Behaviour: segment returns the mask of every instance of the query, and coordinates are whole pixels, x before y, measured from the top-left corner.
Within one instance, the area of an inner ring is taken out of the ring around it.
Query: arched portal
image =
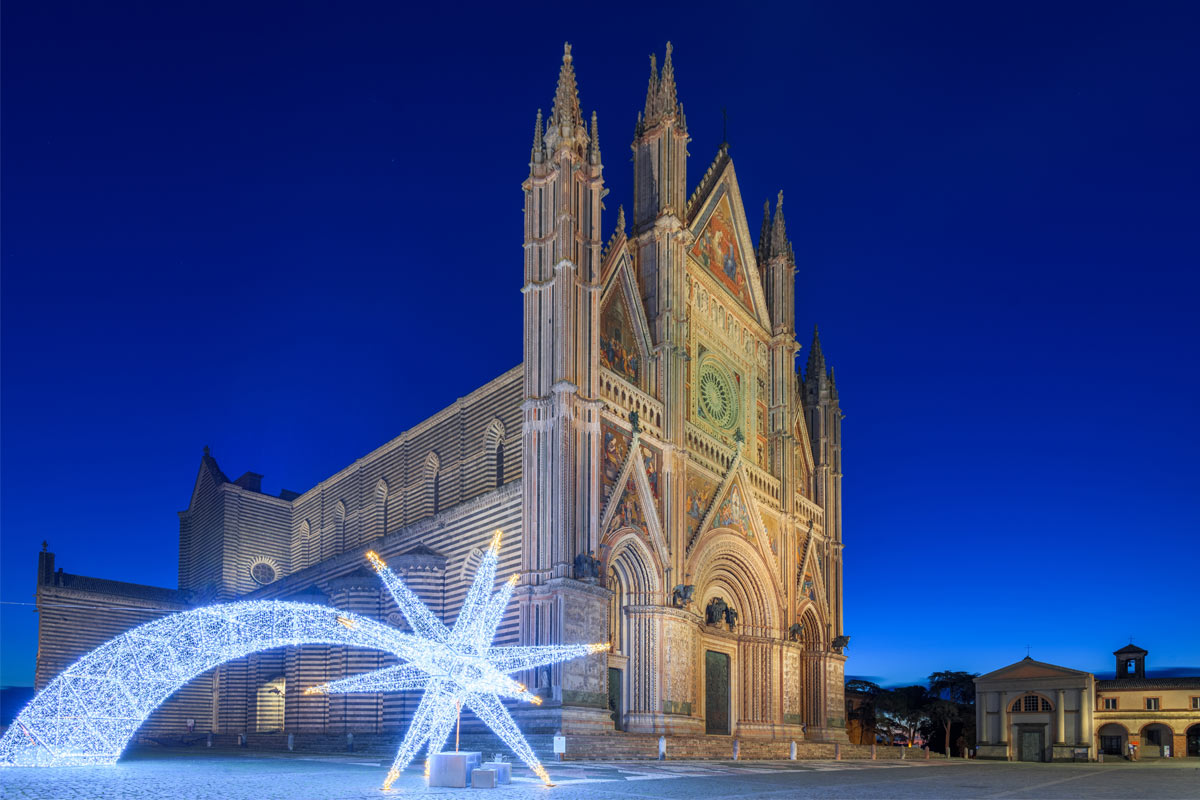
[[[770,725],[775,719],[782,674],[773,656],[770,641],[779,639],[784,627],[784,601],[774,569],[746,537],[727,529],[712,529],[697,542],[686,569],[695,585],[698,605],[705,615],[701,660],[703,693],[702,704],[706,732],[714,734],[735,734],[741,726]]]
[[[1140,734],[1141,743],[1139,757],[1146,758],[1157,758],[1165,756],[1173,742],[1173,730],[1164,723],[1149,723],[1142,728]]]
[[[1186,732],[1186,755],[1189,757],[1200,757],[1200,723],[1189,727]]]
[[[656,560],[638,531],[627,529],[614,534],[604,563],[607,588],[613,593],[610,609],[610,631],[613,650],[608,659],[608,703],[616,730],[627,730],[639,727],[639,717],[656,712],[654,673],[657,668],[657,651],[653,618],[644,610],[661,602],[662,592]]]
[[[1127,757],[1128,733],[1125,727],[1117,723],[1107,723],[1099,728],[1098,733],[1100,752],[1105,755]]]
[[[171,694],[202,673],[222,663],[268,649],[309,644],[343,645],[393,651],[398,643],[416,642],[376,621],[330,607],[291,602],[251,601],[211,606],[168,616],[128,631],[93,650],[54,678],[21,712],[0,740],[0,766],[57,766],[114,764],[140,725]]]

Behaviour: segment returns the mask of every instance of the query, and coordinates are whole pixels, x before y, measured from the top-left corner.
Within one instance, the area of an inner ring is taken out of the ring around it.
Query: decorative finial
[[[48,542],[47,540],[43,540],[42,545],[42,552],[47,552],[48,546]]]
[[[590,153],[592,164],[600,164],[600,153],[598,137],[598,121],[597,112],[593,110],[591,117],[590,146]]]
[[[540,161],[544,155],[544,143],[543,139],[544,131],[544,123],[541,109],[538,108],[535,121],[535,129],[533,143],[532,154],[534,161]]]
[[[571,47],[570,43],[564,43],[564,53],[554,101],[550,116],[551,121],[555,126],[571,125],[582,128],[583,122],[579,102],[575,75],[572,64]]]

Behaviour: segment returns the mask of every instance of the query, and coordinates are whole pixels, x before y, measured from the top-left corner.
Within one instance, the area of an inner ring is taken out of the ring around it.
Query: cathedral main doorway
[[[706,734],[730,735],[730,659],[729,654],[708,650],[705,657],[705,685],[706,689],[705,704]]]

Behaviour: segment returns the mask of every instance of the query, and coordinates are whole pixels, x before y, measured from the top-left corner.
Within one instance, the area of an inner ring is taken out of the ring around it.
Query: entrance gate
[[[727,654],[714,651],[706,651],[705,660],[705,676],[706,698],[705,708],[706,726],[706,734],[730,735],[730,659]]]
[[[608,705],[614,725],[615,730],[623,732],[622,695],[622,669],[609,667],[608,672]]]
[[[1021,730],[1019,736],[1019,761],[1034,761],[1039,762],[1043,760],[1043,733],[1040,731]]]

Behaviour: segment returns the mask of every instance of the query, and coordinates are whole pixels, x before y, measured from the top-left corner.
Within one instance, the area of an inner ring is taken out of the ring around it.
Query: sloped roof
[[[996,679],[1024,679],[1074,677],[1082,677],[1090,674],[1086,672],[1038,661],[1027,656],[1022,660],[976,678],[974,682]]]
[[[1142,689],[1200,689],[1200,676],[1194,677],[1142,678],[1096,680],[1097,691],[1133,690]]]
[[[69,589],[143,600],[176,604],[188,604],[191,598],[191,593],[180,590],[72,574],[59,571],[54,573],[49,585]]]
[[[1143,655],[1148,654],[1148,651],[1131,643],[1128,645],[1114,652],[1114,655],[1137,654]]]

